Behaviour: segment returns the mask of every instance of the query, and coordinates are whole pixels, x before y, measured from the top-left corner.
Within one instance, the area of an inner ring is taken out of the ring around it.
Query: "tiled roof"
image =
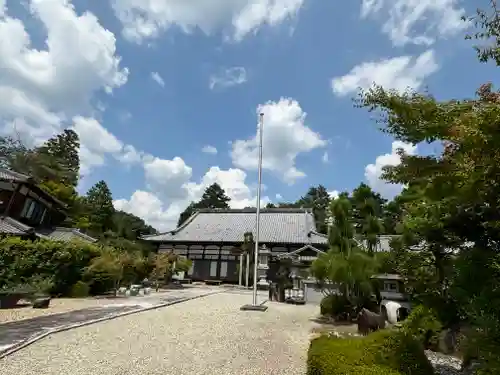
[[[10,217],[0,217],[0,233],[20,236],[28,234],[32,229],[32,228]]]
[[[0,168],[0,180],[10,181],[19,182],[27,182],[31,179],[30,178],[29,176],[3,168]]]
[[[144,236],[144,240],[159,242],[206,242],[227,243],[242,242],[245,232],[252,232],[255,238],[256,230],[256,218],[255,209],[245,209],[241,210],[201,210],[193,215],[180,227],[172,231],[156,235]],[[288,244],[327,244],[327,236],[315,232],[314,217],[310,210],[302,209],[279,209],[262,209],[260,217],[260,241],[265,243]]]
[[[56,228],[40,230],[37,232],[46,236],[51,240],[68,242],[74,239],[82,240],[88,242],[92,243],[98,240],[81,232],[78,229],[72,228],[56,227]]]

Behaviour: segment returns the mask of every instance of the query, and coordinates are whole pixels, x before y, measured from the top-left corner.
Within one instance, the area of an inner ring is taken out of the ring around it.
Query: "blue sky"
[[[104,0],[99,2],[55,0],[0,1],[0,116],[3,121],[3,133],[18,133],[27,144],[36,144],[67,127],[74,128],[81,136],[82,193],[101,178],[107,181],[112,191],[116,207],[134,213],[160,229],[173,228],[179,214],[191,200],[198,200],[205,187],[218,181],[232,198],[234,208],[255,204],[257,172],[256,126],[258,112],[264,112],[264,147],[263,202],[295,200],[311,186],[321,184],[331,191],[351,190],[363,180],[389,198],[401,189],[379,181],[382,165],[398,163],[395,147],[418,153],[432,151],[430,147],[398,144],[379,131],[367,112],[353,107],[352,100],[358,89],[376,82],[390,88],[403,89],[408,86],[421,90],[427,88],[440,99],[469,97],[481,83],[493,80],[493,66],[478,64],[471,42],[463,40],[466,25],[460,21],[461,14],[472,14],[477,2],[454,0],[361,0],[346,2],[309,0],[159,0],[152,2],[129,0]]]

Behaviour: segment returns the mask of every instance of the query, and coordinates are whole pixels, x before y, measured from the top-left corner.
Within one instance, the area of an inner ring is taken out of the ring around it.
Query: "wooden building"
[[[67,216],[66,205],[46,192],[29,176],[5,169],[0,168],[0,236],[16,236],[33,239],[40,238],[67,241],[75,238],[88,242],[94,242],[97,240],[73,228],[66,228],[60,226]]]
[[[256,233],[256,214],[255,209],[229,209],[227,210],[201,210],[192,215],[183,225],[171,231],[155,235],[144,236],[143,239],[158,244],[158,252],[173,252],[178,255],[185,256],[193,261],[193,266],[188,274],[194,280],[219,280],[231,283],[237,283],[239,278],[238,267],[240,259],[234,252],[242,247],[245,233],[251,232],[255,239]],[[270,254],[270,262],[276,261],[285,254],[290,254],[294,257],[311,261],[321,250],[326,252],[327,242],[327,236],[317,232],[312,211],[308,209],[297,209],[274,208],[270,209],[261,209],[260,224],[260,245],[265,247]]]

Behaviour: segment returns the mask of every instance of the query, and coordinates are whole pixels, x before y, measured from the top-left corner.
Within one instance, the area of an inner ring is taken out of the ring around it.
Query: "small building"
[[[256,208],[243,209],[201,210],[192,215],[184,224],[174,230],[155,235],[144,236],[143,239],[158,244],[158,252],[172,252],[178,255],[187,257],[193,261],[193,265],[188,274],[192,280],[218,280],[230,283],[237,283],[239,279],[238,265],[240,264],[240,252],[244,242],[245,234],[251,233],[255,239],[256,233]],[[282,208],[270,208],[260,210],[260,235],[259,242],[260,246],[266,249],[259,262],[266,263],[268,256],[271,263],[279,261],[280,257],[286,255],[303,260],[310,264],[321,251],[326,251],[327,243],[327,236],[316,232],[314,217],[310,209]],[[263,265],[263,269],[268,265]]]
[[[88,242],[96,242],[96,239],[82,233],[78,229],[61,227],[61,223],[67,218],[67,208],[65,204],[45,191],[29,176],[6,169],[0,167],[0,236],[17,236],[32,239],[40,238],[67,241],[76,238]]]

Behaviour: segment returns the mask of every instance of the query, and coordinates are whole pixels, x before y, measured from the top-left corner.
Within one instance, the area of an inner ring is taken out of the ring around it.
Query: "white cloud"
[[[110,0],[117,17],[123,25],[123,34],[127,39],[138,43],[158,37],[160,33],[172,27],[176,27],[185,32],[191,32],[197,28],[206,34],[210,34],[217,30],[228,31],[233,40],[239,41],[249,34],[255,32],[264,25],[276,26],[291,18],[295,17],[305,0],[163,0],[147,1],[137,0]]]
[[[163,181],[167,185],[170,180],[178,190],[174,192],[172,186],[169,191],[156,192],[139,191],[134,192],[130,199],[119,199],[114,201],[115,207],[143,218],[148,223],[161,230],[167,230],[175,228],[179,215],[191,201],[198,201],[207,187],[217,182],[231,199],[230,204],[232,208],[242,208],[256,205],[256,196],[254,190],[247,185],[245,172],[239,169],[222,170],[218,167],[211,167],[198,183],[186,180],[179,186],[179,171],[185,168],[192,170],[179,158],[175,158],[169,164],[167,160],[160,163],[163,167],[158,167],[155,176],[149,176],[157,181]],[[263,197],[260,205],[265,205],[270,201],[268,197]]]
[[[221,88],[226,88],[242,84],[247,81],[247,77],[245,68],[241,67],[232,67],[224,70],[216,74],[210,76],[209,85],[210,89]]]
[[[395,46],[402,46],[406,44],[429,45],[433,44],[438,38],[445,38],[456,35],[462,31],[467,27],[467,23],[462,21],[461,17],[465,15],[465,10],[460,4],[461,0],[363,0],[361,10],[361,18],[376,17],[383,21],[382,32],[387,34]]]
[[[264,113],[263,150],[263,168],[278,173],[286,183],[293,184],[297,178],[305,177],[305,173],[295,166],[297,155],[326,146],[327,141],[323,140],[320,134],[315,132],[305,124],[306,114],[294,99],[283,98],[276,102],[269,102],[257,108],[257,114]],[[258,166],[258,133],[249,140],[237,140],[232,143],[231,157],[234,165],[242,169],[255,170]]]
[[[218,152],[216,147],[209,145],[207,145],[203,147],[202,150],[203,153],[211,154],[215,155]]]
[[[346,95],[354,92],[361,88],[364,89],[371,87],[374,83],[388,89],[394,89],[399,91],[403,91],[409,88],[418,89],[422,84],[425,78],[437,71],[439,67],[435,59],[434,50],[429,50],[414,59],[410,56],[402,56],[378,61],[366,62],[356,66],[346,75],[332,79],[332,88],[334,93],[340,96]]]
[[[328,193],[330,197],[330,198],[335,199],[337,199],[339,196],[339,192],[336,190],[331,190],[333,191],[329,191]]]
[[[82,135],[82,147],[83,171],[88,173],[88,166],[103,164],[102,156],[97,150],[105,152],[118,144],[107,135],[108,144],[103,144],[103,139],[85,133],[90,127],[103,135],[101,126],[97,121],[85,116],[92,112],[90,102],[94,94],[100,91],[110,92],[126,83],[128,76],[128,69],[120,67],[120,58],[116,53],[116,40],[113,33],[103,28],[92,13],[86,12],[79,16],[75,12],[74,7],[66,0],[31,0],[28,4],[31,15],[40,22],[46,32],[45,49],[39,49],[32,46],[31,39],[22,21],[9,15],[5,2],[0,0],[0,119],[5,125],[0,131],[7,133],[17,132],[26,143],[30,146],[39,144],[71,124],[71,119],[75,119],[75,126]]]
[[[162,87],[166,86],[165,85],[165,83],[163,79],[159,73],[157,72],[152,72],[151,74],[151,78],[159,85]]]
[[[277,200],[282,200],[283,198],[281,194],[277,193],[275,197],[276,197]]]
[[[377,157],[375,163],[367,165],[365,169],[365,178],[372,189],[387,198],[391,198],[400,193],[402,187],[401,185],[388,183],[380,178],[382,174],[384,166],[396,166],[401,163],[401,159],[397,152],[400,148],[404,150],[405,154],[412,155],[417,154],[417,146],[399,141],[394,141],[392,144],[392,148],[391,152]]]

